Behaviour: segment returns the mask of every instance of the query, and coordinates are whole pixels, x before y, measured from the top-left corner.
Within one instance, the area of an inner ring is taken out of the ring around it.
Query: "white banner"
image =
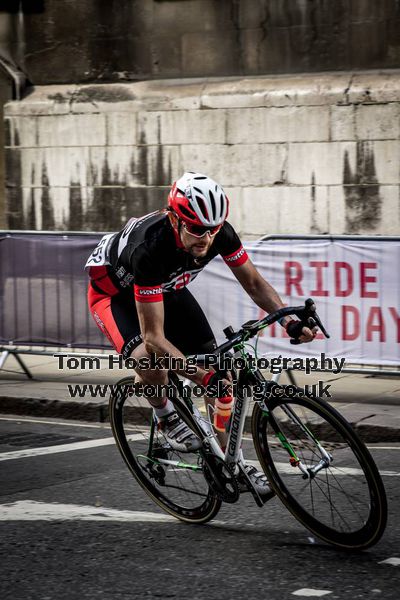
[[[245,247],[257,269],[278,292],[287,306],[302,305],[308,296],[314,299],[322,322],[331,337],[327,340],[320,333],[313,344],[291,345],[283,328],[277,324],[267,328],[261,334],[258,344],[260,355],[273,356],[300,357],[315,356],[323,352],[329,357],[345,357],[347,363],[383,365],[398,365],[400,361],[400,241],[296,240],[249,242]],[[204,309],[219,343],[224,340],[222,329],[231,324],[236,331],[247,320],[260,318],[265,315],[251,300],[221,259],[216,258],[193,283],[190,288]]]

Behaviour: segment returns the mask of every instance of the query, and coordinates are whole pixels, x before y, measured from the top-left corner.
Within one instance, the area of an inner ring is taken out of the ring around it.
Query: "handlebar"
[[[327,339],[330,337],[323,325],[319,316],[316,311],[316,306],[312,298],[309,298],[305,301],[304,306],[286,307],[280,309],[268,315],[260,320],[251,320],[243,324],[239,330],[235,332],[231,326],[224,329],[224,333],[229,340],[224,343],[215,350],[215,354],[221,354],[227,352],[235,346],[255,336],[259,331],[286,316],[295,315],[305,326],[310,327],[318,326]],[[300,343],[296,340],[290,339],[291,343]]]

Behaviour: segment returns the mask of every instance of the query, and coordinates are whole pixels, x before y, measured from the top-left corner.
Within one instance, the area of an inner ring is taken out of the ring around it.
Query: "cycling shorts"
[[[163,295],[164,309],[164,332],[166,339],[185,355],[210,353],[217,346],[212,330],[204,313],[197,301],[186,287],[177,291],[168,292]],[[90,282],[88,292],[88,304],[93,317],[97,325],[107,337],[117,352],[121,354],[125,360],[132,352],[142,341],[139,322],[133,290],[111,296],[102,292]]]

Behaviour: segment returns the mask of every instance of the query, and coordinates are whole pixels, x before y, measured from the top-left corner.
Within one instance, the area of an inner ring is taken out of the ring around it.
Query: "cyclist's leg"
[[[135,309],[135,305],[130,294],[119,293],[112,296],[98,290],[91,284],[89,284],[88,293],[88,303],[90,311],[98,327],[106,336],[118,354],[122,354],[124,360],[129,357],[133,349],[142,342],[138,317]]]
[[[181,350],[184,355],[206,354],[212,354],[217,345],[213,332],[206,316],[196,299],[186,287],[178,291],[164,294],[165,318],[165,334],[168,340]],[[216,431],[218,441],[222,448],[226,447],[228,435],[224,432]],[[214,399],[203,398],[208,412],[208,405],[214,406]]]
[[[182,289],[164,294],[165,320],[165,335],[168,340],[178,348],[185,355],[200,353],[210,352],[216,347],[216,343],[214,335],[209,323],[202,309],[197,301],[187,288]]]
[[[140,331],[140,326],[133,295],[121,293],[111,296],[99,291],[90,285],[88,294],[89,306],[96,323],[111,342],[118,353],[122,354],[123,360],[132,357],[137,360],[150,357],[145,348]],[[153,388],[154,392],[149,392],[146,397],[153,409],[159,423],[164,429],[164,436],[175,450],[184,452],[197,450],[201,445],[200,441],[175,412],[173,404],[166,395],[158,392],[162,386],[167,384],[168,380],[167,371],[163,369],[135,369],[137,376],[134,382],[147,384]]]
[[[124,360],[131,357],[138,359],[149,356],[143,344],[135,302],[132,295],[118,294],[112,296],[99,292],[90,283],[88,295],[89,307],[97,325],[110,341],[118,353],[122,355]],[[137,381],[156,385],[166,383],[167,377],[165,371],[157,371],[149,372],[137,369],[138,376]],[[153,407],[163,404],[162,399],[154,398]]]

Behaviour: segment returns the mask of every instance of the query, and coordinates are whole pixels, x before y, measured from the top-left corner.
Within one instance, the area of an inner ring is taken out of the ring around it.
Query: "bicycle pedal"
[[[238,482],[239,492],[242,493],[251,492],[256,503],[260,508],[268,501],[273,498],[276,494],[269,485],[269,490],[264,493],[259,493],[253,484],[251,480],[244,469],[240,465],[239,467],[240,471],[236,478]]]

